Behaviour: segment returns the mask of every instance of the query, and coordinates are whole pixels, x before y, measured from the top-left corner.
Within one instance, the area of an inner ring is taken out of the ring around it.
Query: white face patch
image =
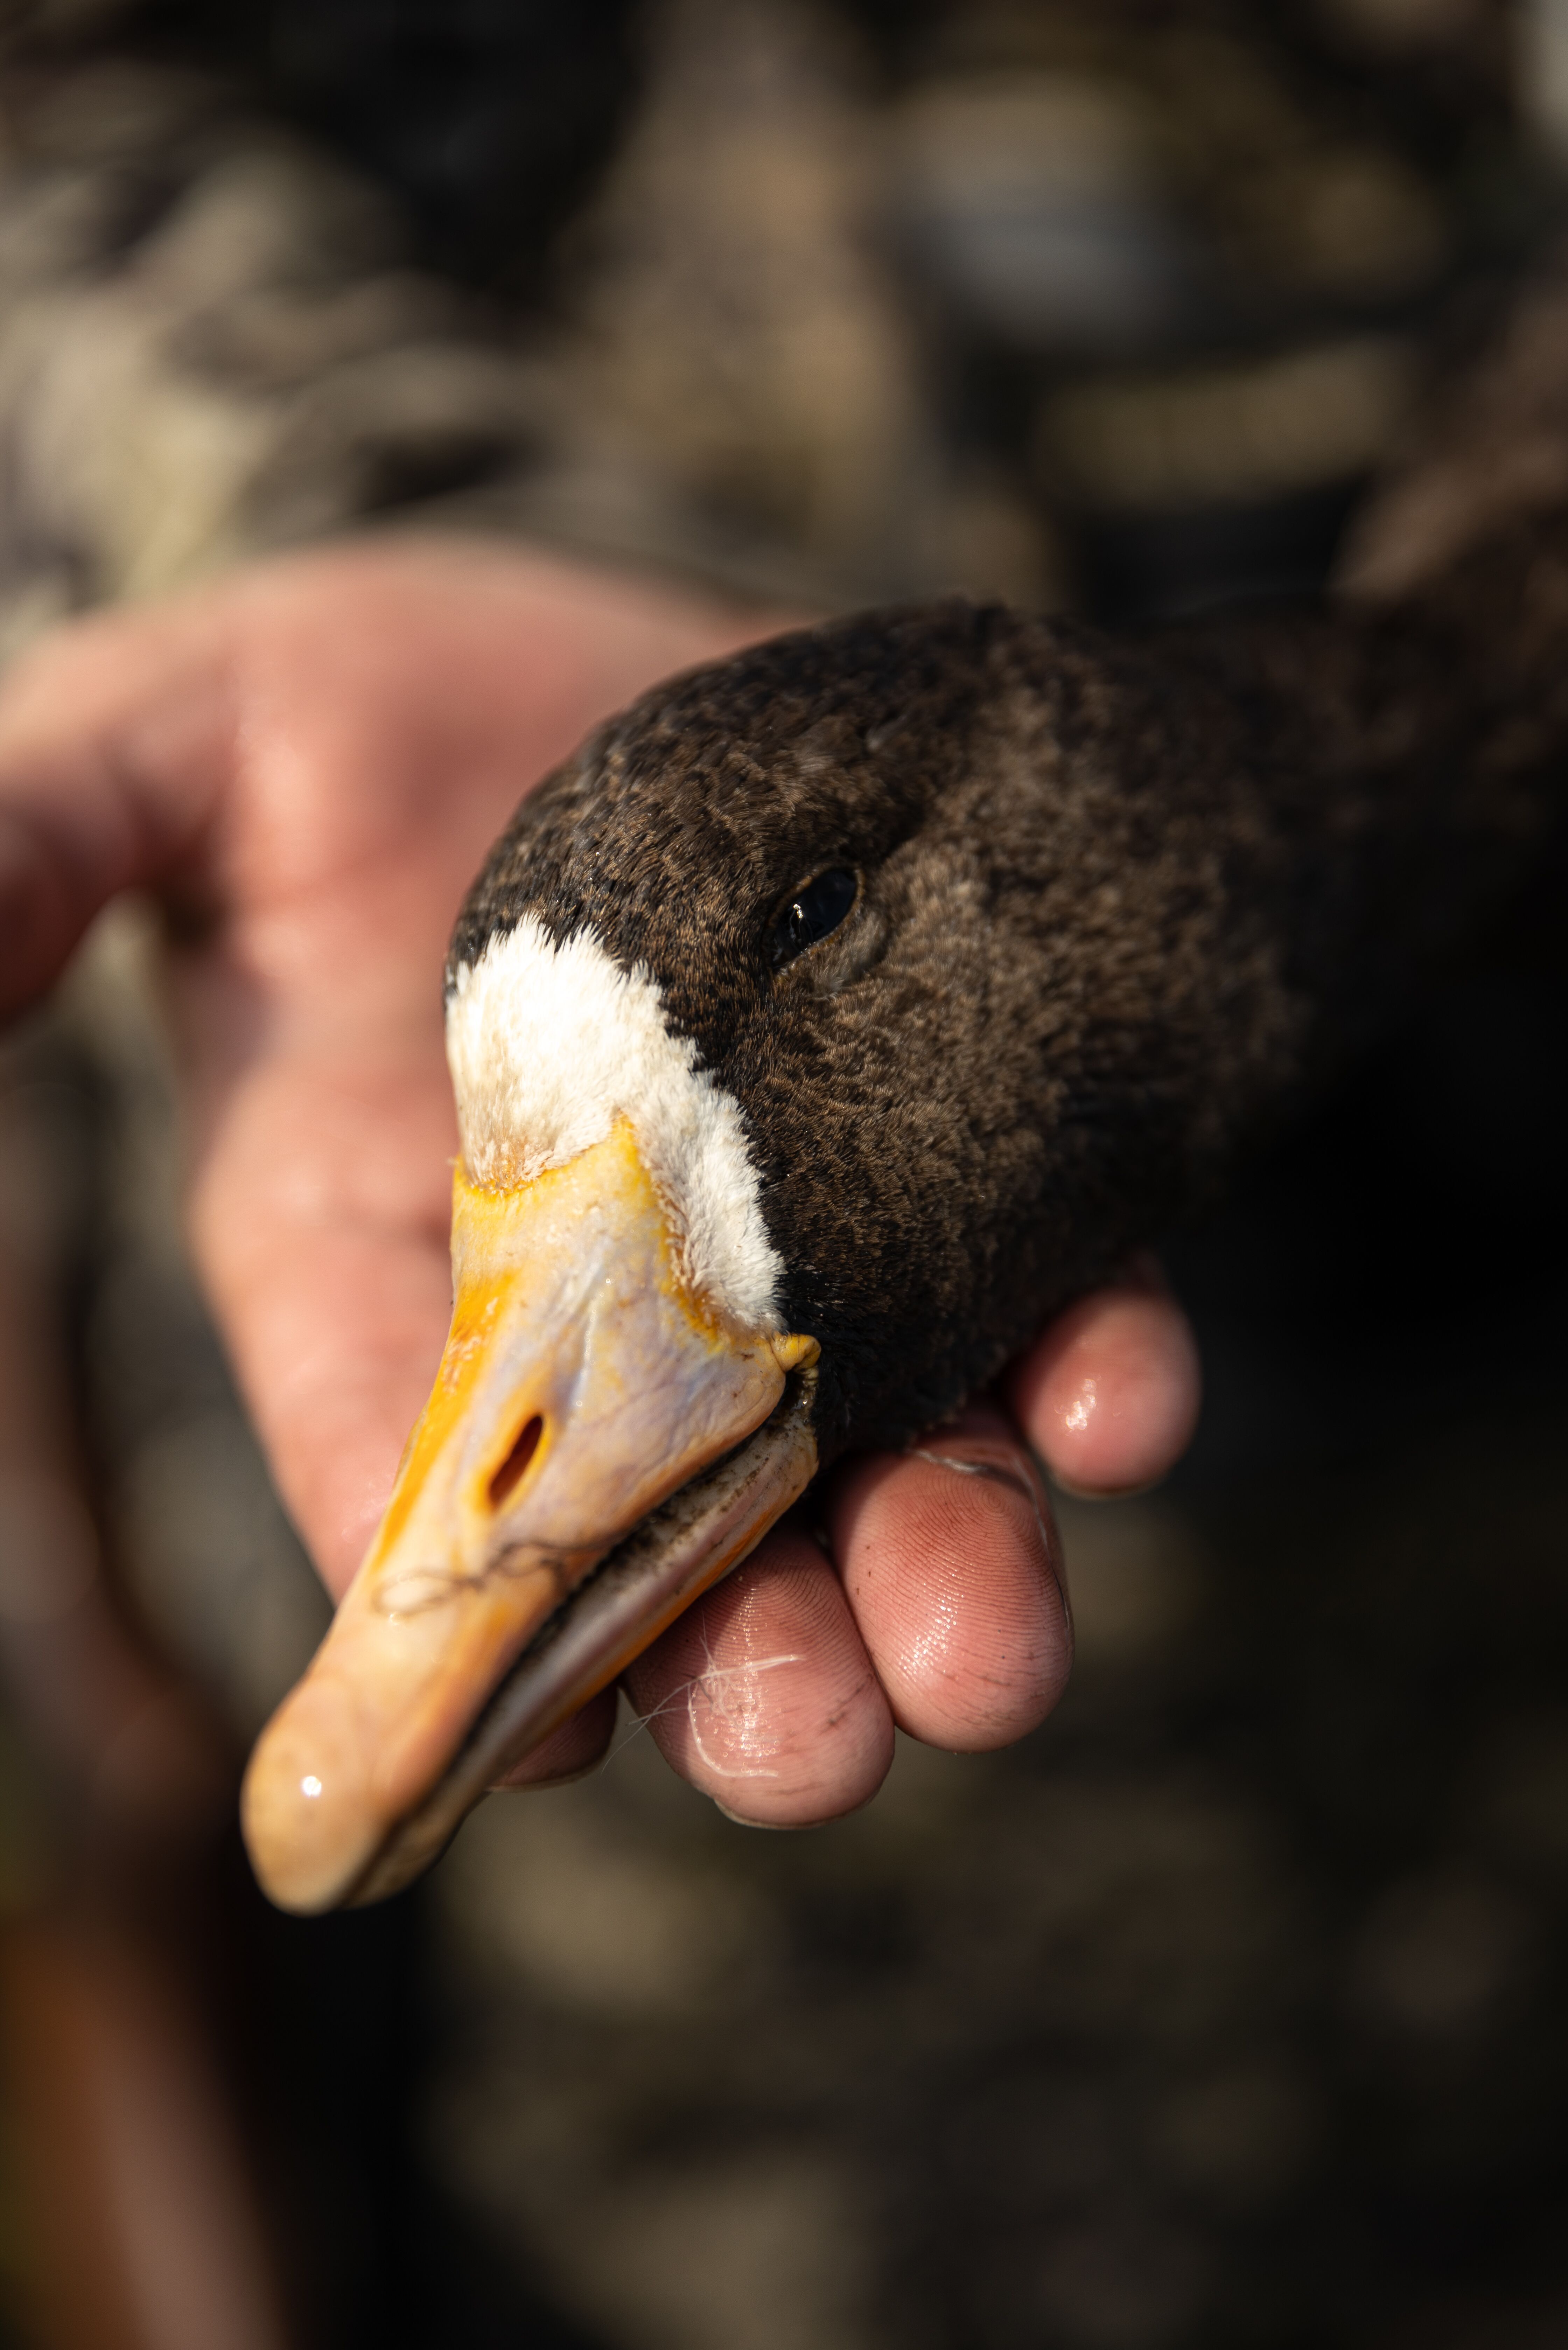
[[[620,1117],[632,1126],[646,1168],[678,1219],[686,1275],[696,1288],[751,1329],[775,1331],[781,1263],[763,1222],[759,1183],[737,1104],[697,1063],[697,1047],[666,1028],[659,988],[642,965],[627,973],[587,931],[556,945],[536,918],[525,914],[514,930],[493,937],[474,964],[460,966],[447,1010],[447,1046],[467,1171],[472,1182],[494,1189],[518,1186],[606,1138]]]

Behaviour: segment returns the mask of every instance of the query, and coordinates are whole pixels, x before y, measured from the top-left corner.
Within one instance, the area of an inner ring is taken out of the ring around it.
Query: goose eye
[[[849,868],[835,868],[819,874],[794,892],[775,918],[769,937],[771,958],[775,970],[788,963],[836,930],[853,908],[859,891],[858,876]]]

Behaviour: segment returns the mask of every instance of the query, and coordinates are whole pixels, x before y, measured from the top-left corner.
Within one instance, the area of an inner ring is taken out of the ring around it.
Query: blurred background
[[[1168,1261],[1200,1332],[1210,1399],[1192,1456],[1158,1497],[1062,1510],[1081,1661],[1060,1714],[1010,1753],[957,1761],[909,1744],[868,1812],[809,1837],[745,1835],[672,1778],[628,1719],[607,1767],[569,1792],[487,1804],[427,1885],[380,1909],[304,1924],[272,1913],[250,1883],[232,1821],[244,1746],[319,1638],[327,1611],[239,1410],[178,1239],[176,1128],[142,909],[116,909],[51,1006],[0,1046],[0,2336],[49,2350],[1543,2350],[1568,2338],[1568,1323],[1559,1210],[1568,1162],[1561,884],[1557,885]],[[545,5],[543,0],[8,0],[0,9],[0,651],[76,609],[196,582],[257,551],[359,529],[456,527],[532,539],[753,597],[838,607],[961,588],[1126,621],[1320,585],[1357,496],[1568,211],[1568,7],[1560,0],[845,0]]]

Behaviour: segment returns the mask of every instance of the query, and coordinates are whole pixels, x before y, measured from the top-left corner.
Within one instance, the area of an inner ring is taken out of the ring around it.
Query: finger
[[[1025,1449],[999,1410],[973,1406],[905,1457],[870,1456],[850,1462],[829,1482],[826,1517],[847,1600],[899,1727],[925,1742],[956,1751],[982,1751],[1007,1744],[1034,1727],[1057,1701],[1066,1682],[1072,1654],[1071,1628],[1059,1573],[1059,1554],[1044,1485]]]
[[[894,1753],[892,1720],[837,1579],[815,1542],[793,1518],[774,1532],[752,1559],[684,1615],[625,1676],[628,1694],[667,1761],[731,1816],[749,1824],[780,1827],[807,1825],[836,1817],[867,1801],[886,1775]]]
[[[492,1792],[535,1790],[563,1785],[585,1775],[601,1762],[610,1744],[617,1716],[617,1700],[614,1689],[602,1691],[541,1743],[516,1761],[497,1783]]]
[[[414,853],[424,900],[442,897],[436,939],[493,833],[527,785],[571,749],[587,726],[661,675],[766,633],[765,616],[727,613],[675,592],[550,559],[453,545],[377,543],[256,564],[223,588],[208,588],[155,608],[70,623],[21,657],[0,690],[0,1016],[49,985],[96,912],[120,889],[169,879],[214,842],[229,892],[248,902],[354,879]],[[446,779],[432,828],[429,774]],[[425,869],[433,858],[443,878],[433,892]]]
[[[0,1016],[19,1008],[51,984],[93,917],[118,892],[161,875],[187,856],[211,817],[234,732],[233,703],[215,624],[195,607],[171,612],[108,618],[73,624],[18,660],[0,693]]]
[[[1165,1475],[1189,1445],[1199,1414],[1202,1387],[1197,1346],[1189,1325],[1151,1260],[1144,1259],[1128,1278],[1081,1300],[1055,1320],[1033,1349],[1012,1367],[1001,1384],[1007,1401],[1057,1482],[1073,1492],[1107,1495],[1141,1490]]]

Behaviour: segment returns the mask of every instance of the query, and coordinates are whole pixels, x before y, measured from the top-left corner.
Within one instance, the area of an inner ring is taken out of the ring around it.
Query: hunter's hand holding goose
[[[246,1783],[246,1830],[263,1883],[285,1904],[309,1909],[394,1888],[439,1850],[466,1807],[754,1544],[821,1467],[848,1448],[906,1442],[986,1382],[1054,1309],[1098,1281],[1212,1186],[1247,1139],[1396,1012],[1434,962],[1502,899],[1549,828],[1568,712],[1568,471],[1468,495],[1453,450],[1394,500],[1365,557],[1360,601],[1128,638],[964,602],[867,615],[782,638],[653,691],[528,796],[460,916],[448,968],[447,1035],[462,1141],[453,1202],[454,1316],[443,1362],[380,1531],[312,1669],[263,1736]],[[1496,433],[1508,402],[1493,385],[1467,431]]]

